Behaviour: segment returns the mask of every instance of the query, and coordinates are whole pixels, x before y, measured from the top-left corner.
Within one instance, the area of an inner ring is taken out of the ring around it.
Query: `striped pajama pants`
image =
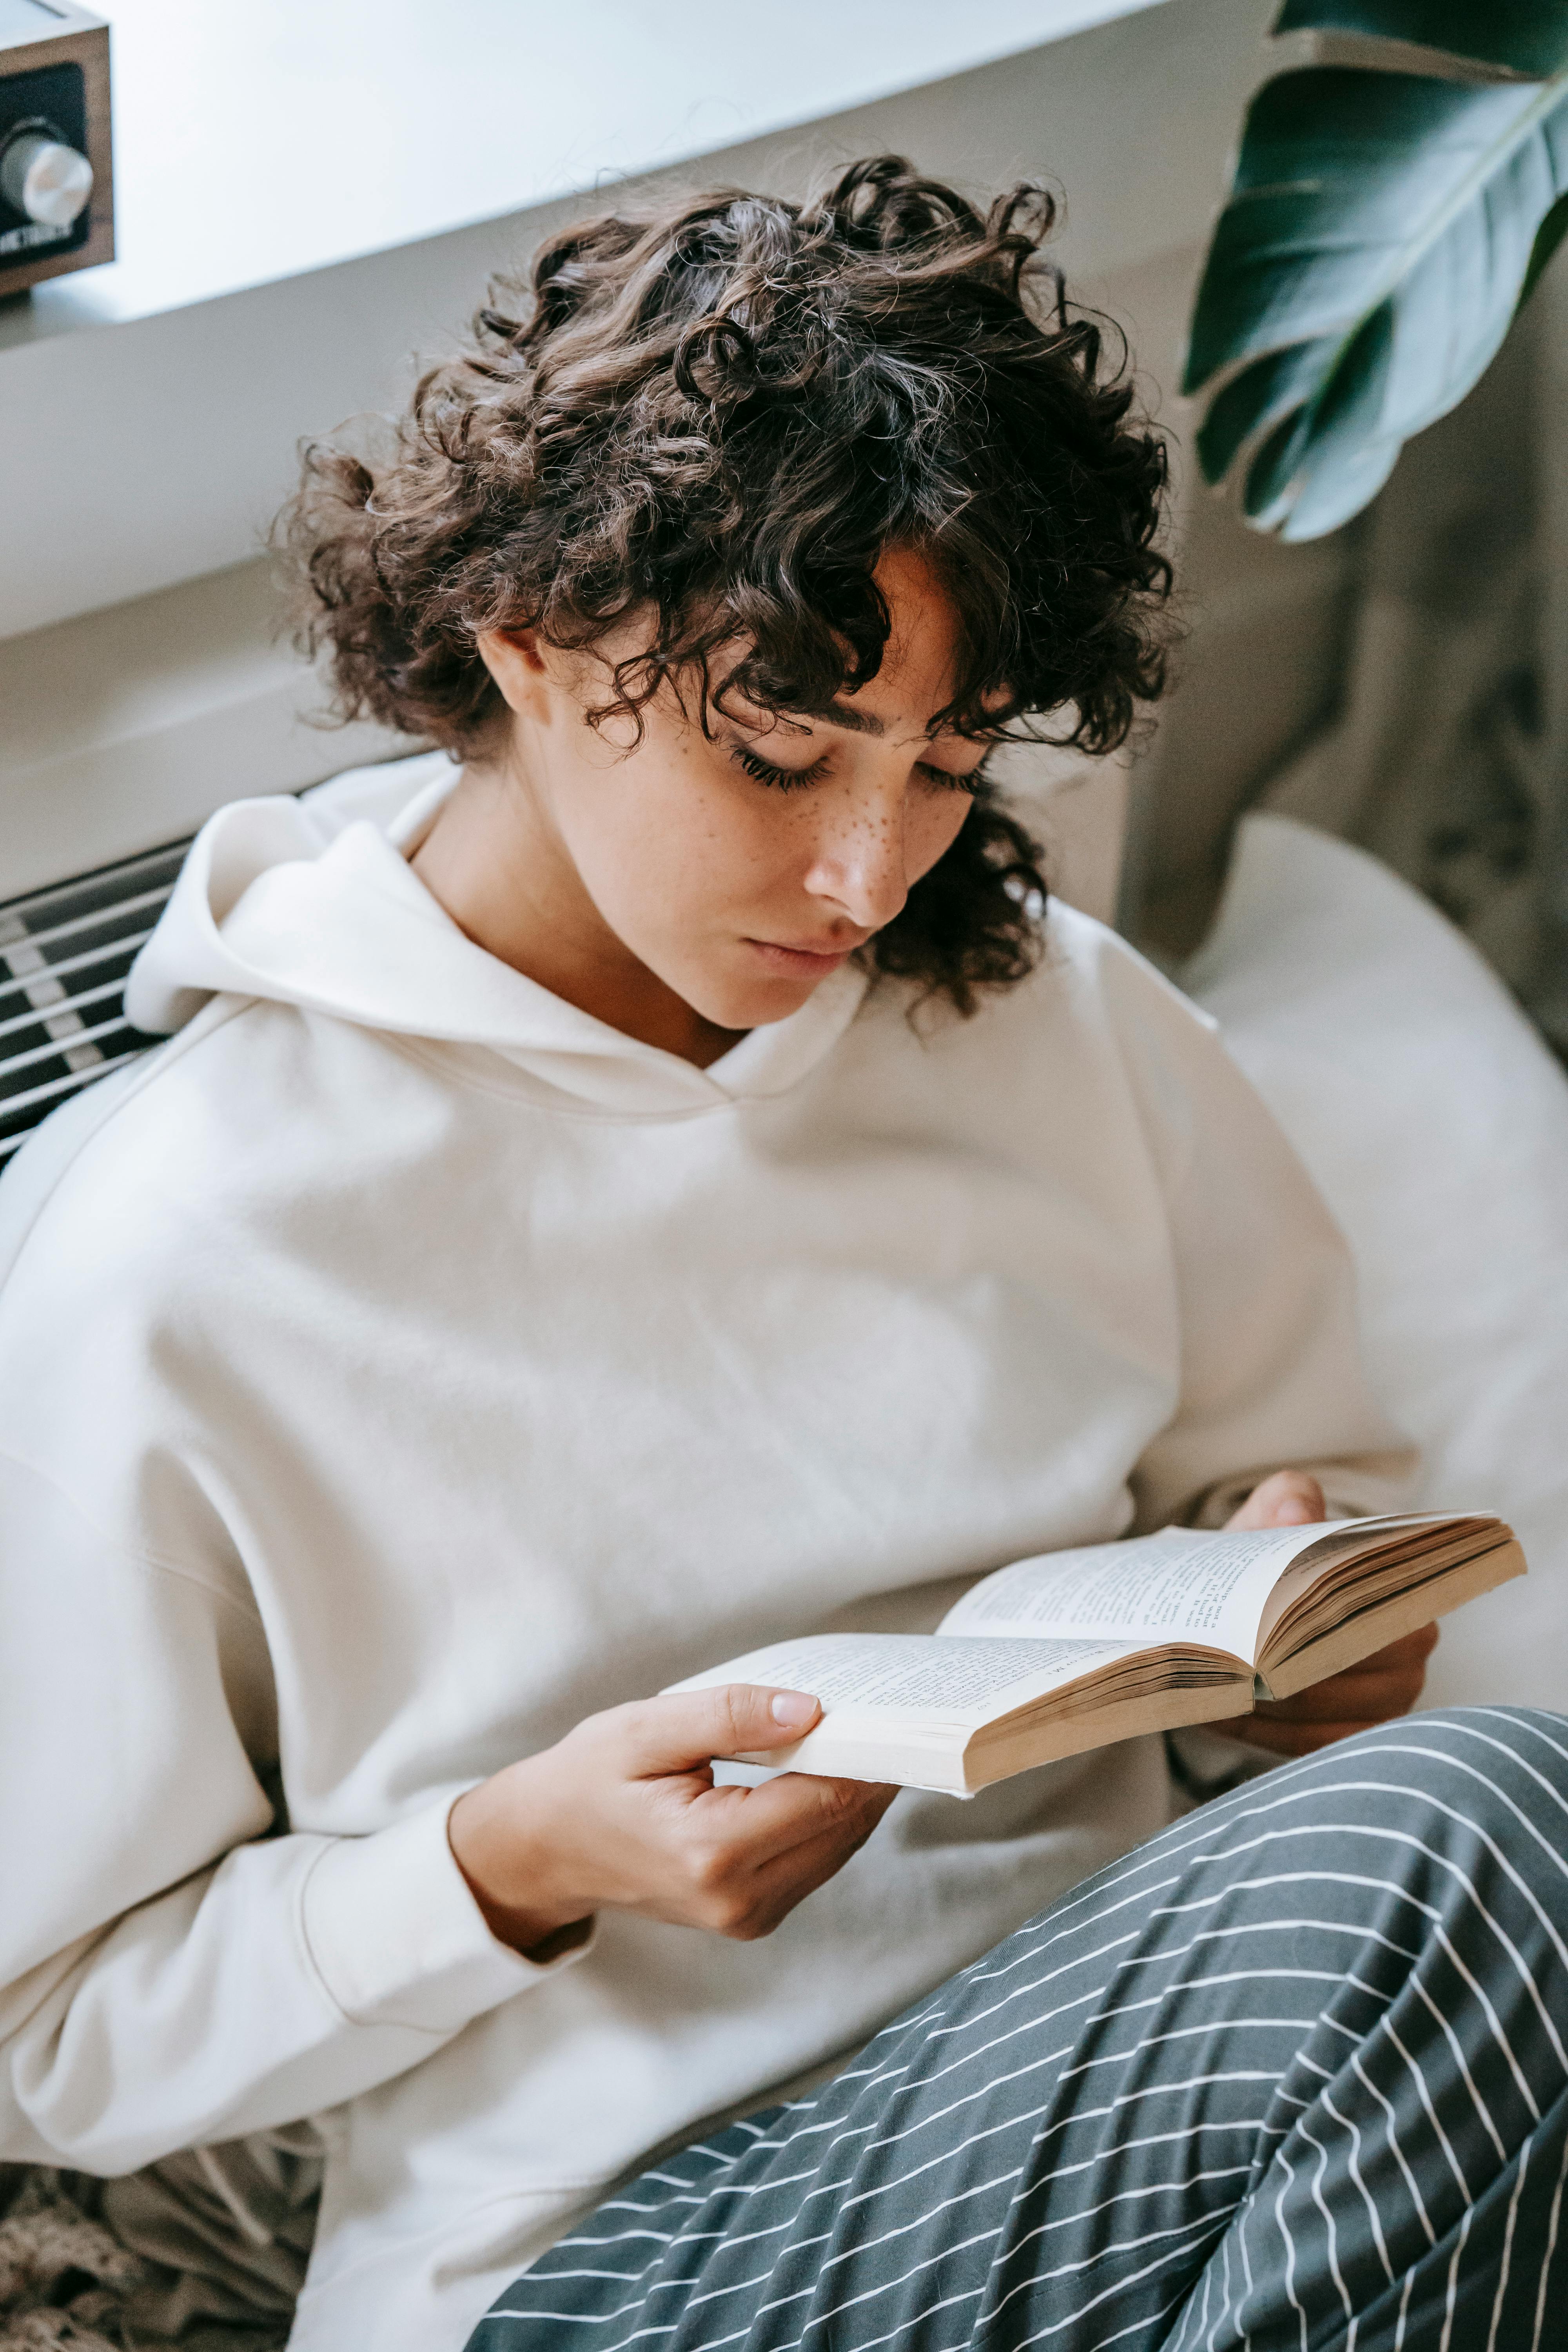
[[[1568,1721],[1530,1711],[1479,1709],[1410,1717],[1283,1768],[1200,1810],[1087,1883],[889,2025],[817,2096],[771,2109],[702,2139],[635,2179],[503,2294],[471,2338],[468,2352],[1016,2352],[1133,2351],[1562,2352],[1568,2344]]]

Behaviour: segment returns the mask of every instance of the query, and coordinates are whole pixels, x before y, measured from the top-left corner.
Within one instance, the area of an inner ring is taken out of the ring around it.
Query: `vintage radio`
[[[104,20],[69,0],[0,0],[0,299],[55,276],[113,258],[109,28]]]

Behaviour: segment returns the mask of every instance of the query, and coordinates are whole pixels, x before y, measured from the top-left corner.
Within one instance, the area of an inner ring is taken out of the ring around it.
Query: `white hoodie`
[[[1205,1019],[1108,931],[1057,908],[1038,974],[968,1020],[910,1025],[908,992],[844,972],[704,1072],[574,1010],[468,941],[405,862],[451,775],[438,778],[395,831],[285,800],[237,803],[206,826],[132,983],[132,1017],[181,1034],[47,1123],[0,1190],[0,2157],[117,2172],[310,2114],[326,2147],[324,2209],[292,2344],[301,2352],[452,2352],[498,2290],[648,2147],[841,2051],[1169,1814],[1163,1748],[1147,1740],[1021,1777],[967,1804],[906,1792],[865,1851],[760,1946],[607,1915],[590,1948],[541,1969],[491,1938],[449,1854],[445,1822],[457,1793],[596,1710],[883,1595],[885,1622],[933,1622],[940,1579],[1163,1519],[1282,1461],[1318,1464],[1352,1507],[1385,1498],[1371,1454],[1398,1445],[1362,1384],[1345,1252],[1307,1179]]]

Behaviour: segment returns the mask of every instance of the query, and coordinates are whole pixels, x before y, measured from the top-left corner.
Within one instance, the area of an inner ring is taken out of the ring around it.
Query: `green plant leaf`
[[[1279,76],[1258,93],[1248,114],[1230,200],[1216,227],[1194,311],[1184,389],[1214,389],[1199,443],[1200,462],[1212,480],[1247,454],[1246,508],[1258,525],[1307,537],[1306,518],[1351,514],[1353,485],[1387,474],[1401,442],[1456,405],[1496,353],[1514,313],[1544,226],[1568,188],[1568,73],[1545,83],[1469,84],[1350,68],[1309,68]]]
[[[1332,361],[1338,339],[1323,338],[1265,355],[1226,381],[1214,397],[1196,436],[1197,453],[1206,479],[1216,482],[1224,478],[1239,452],[1304,403],[1317,390]]]
[[[1398,439],[1369,443],[1345,454],[1332,469],[1316,469],[1306,475],[1279,525],[1279,536],[1288,542],[1306,541],[1324,535],[1352,519],[1376,496],[1392,473],[1404,444]]]
[[[1379,425],[1391,356],[1391,323],[1387,306],[1383,306],[1368,319],[1356,337],[1341,350],[1317,399],[1298,408],[1266,441],[1247,467],[1243,507],[1250,519],[1258,521],[1289,510],[1304,466],[1311,457],[1314,471],[1327,472],[1342,464],[1366,442],[1382,440]]]
[[[1534,78],[1547,79],[1568,60],[1568,0],[1286,0],[1274,26],[1275,34],[1305,29],[1344,32],[1415,44]]]
[[[1381,435],[1379,425],[1392,357],[1392,322],[1388,305],[1374,312],[1343,352],[1319,400],[1289,419],[1275,446],[1266,444],[1248,469],[1243,499],[1248,519],[1292,541],[1318,537],[1348,520],[1376,493],[1394,467],[1402,439]]]
[[[1257,448],[1246,471],[1243,486],[1243,510],[1247,520],[1261,530],[1272,530],[1283,523],[1289,510],[1289,488],[1296,481],[1305,444],[1302,413],[1299,411],[1279,422]]]
[[[1529,299],[1544,270],[1568,230],[1568,195],[1561,196],[1542,220],[1536,235],[1519,300],[1519,309]]]

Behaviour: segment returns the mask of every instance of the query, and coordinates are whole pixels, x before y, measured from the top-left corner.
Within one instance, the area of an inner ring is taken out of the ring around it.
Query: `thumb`
[[[1275,1473],[1258,1486],[1226,1524],[1229,1528],[1258,1530],[1317,1523],[1326,1517],[1326,1502],[1321,1484],[1311,1473],[1286,1470]]]
[[[816,1697],[797,1692],[740,1683],[663,1695],[628,1710],[632,1770],[644,1775],[681,1772],[727,1756],[781,1748],[796,1742],[820,1720],[821,1707]]]

